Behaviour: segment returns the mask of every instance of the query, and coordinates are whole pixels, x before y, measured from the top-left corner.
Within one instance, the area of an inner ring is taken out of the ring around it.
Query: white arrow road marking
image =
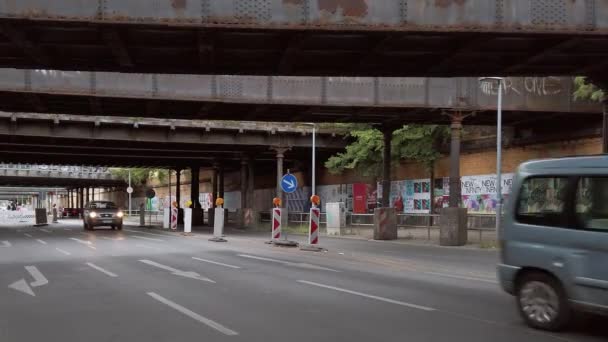
[[[39,230],[44,232],[47,233],[51,233],[53,232],[46,229],[41,229],[43,228],[39,229]]]
[[[164,240],[153,238],[146,237],[134,235],[129,235],[129,236],[134,238],[146,240],[159,242],[163,242],[166,240]]]
[[[255,256],[251,255],[242,254],[238,254],[238,256],[245,258],[253,259],[271,262],[283,264],[283,265],[288,266],[303,268],[319,270],[322,270],[334,272],[342,272],[340,271],[329,268],[324,267],[306,263],[296,263],[268,258]]]
[[[23,279],[21,279],[10,285],[8,287],[13,289],[27,294],[32,296],[36,296],[32,289],[28,286],[27,282]]]
[[[29,233],[24,233],[25,236],[29,238],[32,238],[32,235],[28,234]]]
[[[36,241],[42,244],[46,245],[48,243],[46,241],[39,239],[36,240]]]
[[[30,286],[35,287],[43,286],[48,284],[49,282],[39,270],[34,266],[25,266],[26,271],[34,278],[34,281],[29,284],[23,279],[17,281],[8,286],[8,287],[13,289],[27,294],[32,296],[36,296]]]
[[[404,302],[387,298],[363,293],[346,289],[331,286],[313,282],[302,280],[298,280],[299,283],[301,283],[323,288],[359,296],[380,301],[412,308],[421,310],[426,311],[436,311],[436,309],[428,307]]]
[[[33,287],[37,287],[42,286],[48,284],[48,281],[40,271],[34,266],[25,266],[25,268],[30,274],[34,279],[34,281],[29,284]]]
[[[55,249],[61,253],[65,254],[66,255],[71,255],[71,253],[59,248],[57,248]]]
[[[76,238],[68,238],[79,243],[87,245],[91,245],[93,243],[90,241],[83,240]]]
[[[5,248],[11,247],[13,245],[8,241],[0,241],[2,244],[1,243],[0,247]]]
[[[195,272],[190,272],[179,270],[169,266],[165,265],[152,261],[143,259],[145,260],[139,260],[140,262],[159,268],[170,272],[174,275],[209,282],[214,283],[216,282],[208,278],[202,276]]]
[[[230,329],[214,321],[204,317],[184,307],[161,296],[153,292],[148,292],[147,294],[156,300],[172,308],[181,313],[222,333],[229,336],[235,336],[239,333]]]
[[[196,257],[192,257],[192,259],[208,263],[222,266],[235,269],[239,269],[242,267],[227,264],[209,260]]]
[[[111,277],[117,277],[117,275],[98,266],[94,264],[89,262],[90,263],[85,263],[92,268],[101,272]]]

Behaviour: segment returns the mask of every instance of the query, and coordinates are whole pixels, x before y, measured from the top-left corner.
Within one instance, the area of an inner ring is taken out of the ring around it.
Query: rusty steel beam
[[[23,50],[24,54],[35,62],[44,65],[50,65],[50,60],[46,54],[41,47],[37,45],[28,38],[25,33],[17,29],[9,23],[0,23],[0,32],[4,35],[16,46]]]

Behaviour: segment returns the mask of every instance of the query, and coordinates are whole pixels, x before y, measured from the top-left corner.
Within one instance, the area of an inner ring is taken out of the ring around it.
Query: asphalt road
[[[499,290],[494,273],[497,252],[481,250],[444,248],[342,239],[322,239],[327,252],[317,253],[264,245],[265,235],[238,233],[229,234],[227,243],[210,243],[208,234],[200,233],[188,236],[161,231],[126,227],[122,232],[106,230],[85,233],[75,220],[45,227],[5,226],[0,228],[0,342],[44,341],[329,341],[527,341],[606,341],[608,330],[603,319],[591,316],[568,333],[552,334],[531,330],[522,324],[515,310],[513,299]]]

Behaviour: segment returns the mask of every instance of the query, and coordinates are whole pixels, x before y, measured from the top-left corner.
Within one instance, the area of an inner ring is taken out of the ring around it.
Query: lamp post
[[[480,83],[487,83],[491,84],[492,88],[498,83],[497,104],[497,155],[496,166],[497,182],[496,189],[497,195],[496,218],[496,231],[499,237],[501,236],[500,225],[502,210],[502,167],[501,163],[502,157],[502,95],[504,78],[498,77],[483,77],[478,79]]]

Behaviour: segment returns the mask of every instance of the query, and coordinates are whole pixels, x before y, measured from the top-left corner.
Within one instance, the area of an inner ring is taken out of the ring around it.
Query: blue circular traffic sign
[[[286,174],[282,177],[281,182],[281,189],[286,193],[292,193],[296,191],[298,186],[297,178],[294,175],[290,174]]]

